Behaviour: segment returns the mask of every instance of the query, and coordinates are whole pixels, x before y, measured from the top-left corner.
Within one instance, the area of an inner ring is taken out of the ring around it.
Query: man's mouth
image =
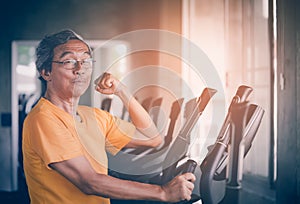
[[[71,82],[76,83],[86,83],[86,80],[79,78],[75,79]]]

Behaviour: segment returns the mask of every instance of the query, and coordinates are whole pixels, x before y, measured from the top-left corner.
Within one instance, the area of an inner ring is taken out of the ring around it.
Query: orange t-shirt
[[[41,98],[37,105],[33,108],[24,121],[23,134],[23,146],[24,168],[27,183],[32,204],[51,203],[55,204],[59,203],[68,204],[79,204],[110,203],[109,199],[97,196],[87,195],[82,192],[74,185],[56,171],[48,167],[50,163],[58,162],[81,156],[85,156],[97,173],[107,174],[107,158],[106,151],[110,151],[114,155],[131,140],[131,136],[134,134],[135,128],[132,124],[121,120],[102,110],[85,106],[79,106],[77,111],[83,121],[78,122],[68,113],[54,105],[46,99]]]

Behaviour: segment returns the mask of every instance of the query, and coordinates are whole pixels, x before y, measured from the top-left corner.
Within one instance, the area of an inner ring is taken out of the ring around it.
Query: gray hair
[[[82,37],[74,32],[74,31],[67,29],[68,30],[63,30],[57,33],[49,35],[46,35],[40,42],[37,48],[36,49],[36,68],[40,74],[43,69],[47,72],[51,72],[52,68],[52,62],[54,55],[54,49],[58,46],[66,43],[70,40],[76,39],[81,41],[87,45],[89,49],[89,50],[92,54],[92,51],[89,45],[84,41]],[[46,85],[46,81],[40,76],[39,78],[42,82],[45,86]]]

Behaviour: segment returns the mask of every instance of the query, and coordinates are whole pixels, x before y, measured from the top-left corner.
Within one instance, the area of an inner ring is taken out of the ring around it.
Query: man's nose
[[[76,65],[75,63],[74,72],[75,70],[76,74],[79,74],[84,73],[85,70],[82,65],[84,63],[81,61],[77,61]]]

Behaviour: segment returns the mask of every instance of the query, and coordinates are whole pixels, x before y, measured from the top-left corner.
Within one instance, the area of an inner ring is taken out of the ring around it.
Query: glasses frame
[[[80,60],[70,59],[62,61],[53,61],[51,62],[63,65],[63,68],[69,70],[75,70],[78,66],[79,62],[81,66],[82,67],[86,69],[92,69],[93,67],[93,63],[96,61],[92,59],[94,58],[86,58],[88,59]],[[67,68],[67,63],[71,63],[73,66],[73,68]],[[89,66],[84,66],[84,63],[88,63],[91,65]]]

